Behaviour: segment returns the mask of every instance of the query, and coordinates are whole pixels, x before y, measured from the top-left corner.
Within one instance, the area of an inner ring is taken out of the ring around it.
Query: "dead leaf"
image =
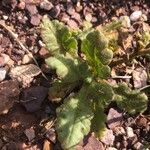
[[[31,64],[27,65],[17,66],[11,69],[9,74],[12,79],[16,79],[21,83],[23,87],[29,86],[30,84],[33,80],[33,78],[41,73],[40,69],[35,65],[34,64]]]
[[[1,83],[0,84],[0,114],[4,114],[8,112],[9,110],[13,105],[15,101],[19,99],[19,92],[20,94],[19,86],[17,81],[10,80],[6,80],[8,81],[5,81]]]

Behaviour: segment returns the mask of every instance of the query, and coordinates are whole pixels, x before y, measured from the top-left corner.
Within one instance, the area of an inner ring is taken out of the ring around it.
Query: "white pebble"
[[[135,135],[132,128],[131,127],[127,127],[126,130],[128,138],[131,138],[135,136]]]
[[[6,72],[5,68],[0,68],[0,82],[4,80],[6,76],[7,70]]]
[[[130,20],[132,21],[136,21],[140,19],[142,15],[142,11],[134,11],[130,16]]]

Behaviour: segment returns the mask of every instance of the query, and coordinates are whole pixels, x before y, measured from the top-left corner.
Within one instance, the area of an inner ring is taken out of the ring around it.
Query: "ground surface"
[[[51,120],[54,120],[56,105],[51,103],[47,98],[48,88],[50,85],[52,78],[52,72],[46,68],[43,57],[47,52],[40,36],[40,30],[39,26],[42,18],[46,13],[52,19],[58,19],[73,28],[81,27],[83,19],[84,20],[90,21],[94,26],[105,23],[125,15],[130,16],[132,12],[139,10],[147,17],[146,23],[150,24],[150,0],[105,0],[107,1],[99,0],[90,1],[86,0],[79,1],[75,0],[68,0],[68,2],[57,0],[52,0],[47,3],[43,0],[1,0],[0,4],[0,81],[0,149],[17,150],[39,150],[43,149],[45,150],[54,149],[58,150],[61,149],[59,143],[56,139],[55,129],[52,124]],[[117,149],[139,149],[144,145],[150,148],[150,104],[144,115],[132,116],[118,112],[114,106],[107,111],[108,115],[108,120],[112,118],[112,113],[120,118],[117,122],[108,125],[110,133],[107,134],[112,138],[110,139],[103,139],[102,142],[98,141],[90,134],[85,143],[80,145],[79,144],[78,149],[90,150],[105,149],[113,149],[113,147]],[[148,85],[148,81],[143,70],[150,68],[150,61],[141,59],[137,60],[136,67],[134,68],[136,76],[141,73],[143,75],[139,77],[139,81],[142,77],[142,85]],[[48,81],[42,76],[36,65],[34,67],[30,65],[35,63],[19,44],[16,40],[15,36],[35,57],[41,69],[47,77]],[[19,68],[13,75],[12,66],[19,66],[23,67],[24,63],[29,65],[24,68]],[[121,66],[119,69],[120,73],[125,74],[125,70],[132,71],[126,66]],[[136,84],[137,78],[135,79],[133,74],[132,80],[134,85]],[[111,130],[114,126],[120,126],[115,130]],[[3,27],[4,24],[10,27],[9,29]],[[13,30],[13,34],[9,32]],[[16,80],[14,81],[14,76]],[[111,131],[113,131],[113,136]]]

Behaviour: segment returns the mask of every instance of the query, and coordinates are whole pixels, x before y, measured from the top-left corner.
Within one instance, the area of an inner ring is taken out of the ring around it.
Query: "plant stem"
[[[113,61],[110,63],[110,67],[113,67],[119,65],[123,63],[126,63],[133,60],[135,58],[139,56],[144,56],[142,55],[150,54],[150,48],[146,48],[148,49],[144,49],[137,51],[139,52],[134,52],[133,54],[129,55],[128,59],[127,57],[125,57],[115,61]]]

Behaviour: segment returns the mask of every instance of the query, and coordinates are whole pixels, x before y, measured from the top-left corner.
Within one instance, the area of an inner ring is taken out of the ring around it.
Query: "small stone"
[[[24,55],[22,60],[22,64],[27,64],[31,62],[32,61],[32,57],[28,54],[27,54],[25,55]]]
[[[30,128],[25,130],[24,132],[30,142],[31,141],[35,138],[35,132],[33,128],[32,127]]]
[[[115,138],[114,134],[113,136],[113,131],[111,130],[106,129],[106,131],[104,133],[103,137],[101,139],[102,142],[107,145],[113,145]]]
[[[50,10],[50,16],[54,18],[57,18],[59,16],[60,12],[60,6],[58,5],[54,7]]]
[[[129,28],[131,27],[131,25],[130,18],[127,16],[121,16],[120,18],[120,22],[121,20],[122,22],[123,27],[127,28],[125,27]]]
[[[53,4],[47,0],[44,0],[44,1],[40,3],[40,8],[47,11],[51,10],[53,8]]]
[[[107,118],[107,123],[109,128],[112,129],[113,129],[121,124],[121,122],[123,119],[122,113],[119,112],[113,108],[110,108]]]
[[[36,9],[36,5],[31,4],[27,4],[26,7],[26,8],[30,14],[31,16],[37,14],[38,12],[37,7]]]
[[[39,52],[40,56],[44,58],[49,55],[49,51],[44,47],[42,47]]]
[[[91,22],[92,18],[92,16],[89,12],[87,15],[86,13],[85,19],[86,21]]]
[[[0,68],[0,82],[4,80],[6,76],[6,74],[7,72],[5,68]]]
[[[132,128],[130,127],[126,127],[126,130],[128,138],[131,138],[135,136],[135,135]]]
[[[126,133],[124,128],[122,127],[116,127],[114,131],[116,135],[125,135]]]
[[[47,139],[48,139],[54,143],[56,143],[56,134],[54,128],[50,128],[52,129],[48,129],[46,132],[46,135],[45,135]]]
[[[24,10],[26,5],[24,1],[22,1],[18,4],[18,8],[22,10]]]
[[[75,13],[75,9],[73,8],[72,4],[68,4],[67,7],[67,12],[69,15],[73,15]]]
[[[142,11],[134,11],[130,16],[130,20],[134,22],[139,20],[140,19],[142,15]]]
[[[142,143],[138,142],[136,144],[135,143],[133,147],[136,149],[134,150],[140,150],[144,149],[144,145]]]
[[[70,28],[74,29],[78,28],[78,24],[73,20],[69,20],[67,23]]]
[[[42,15],[36,14],[34,15],[32,15],[31,18],[30,23],[35,26],[38,26],[40,23],[42,17],[40,16]]]
[[[134,87],[137,88],[141,88],[147,85],[147,82],[148,78],[147,73],[145,69],[141,67],[140,67],[138,68],[137,68],[133,71],[132,76],[133,74],[133,79]]]
[[[10,66],[13,66],[14,62],[9,56],[10,55],[5,54],[1,54],[1,57],[3,57],[4,62],[3,60],[3,65],[7,65],[6,64]]]
[[[3,19],[6,20],[9,18],[7,17],[9,16],[3,15]]]

